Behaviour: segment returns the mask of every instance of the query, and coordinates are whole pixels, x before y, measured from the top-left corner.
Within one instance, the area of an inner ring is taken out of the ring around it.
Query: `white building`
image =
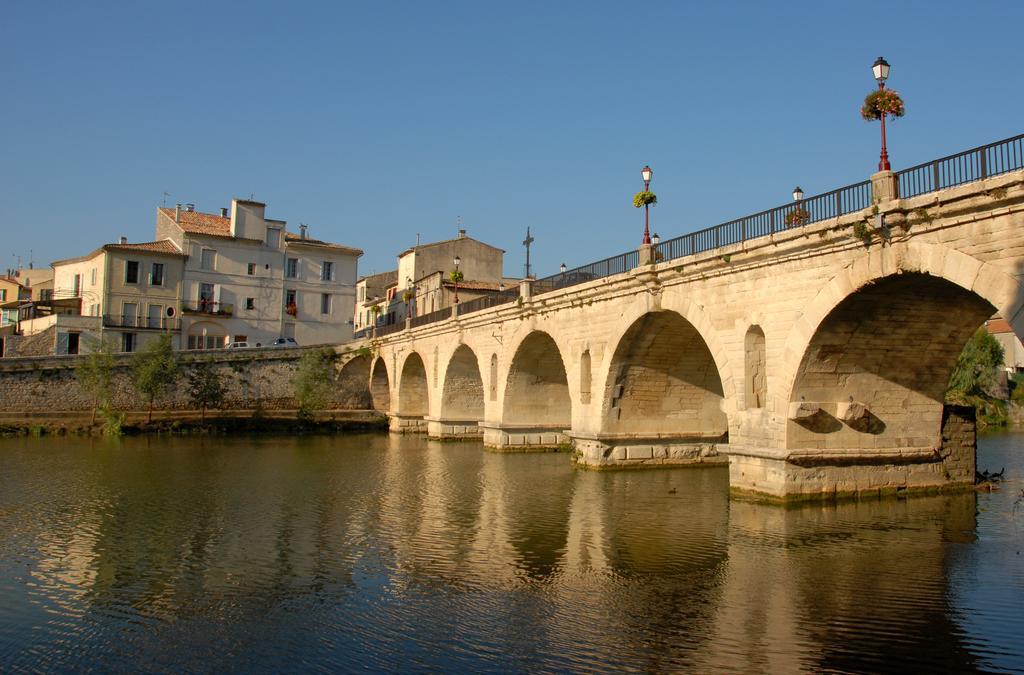
[[[287,233],[286,222],[265,218],[265,203],[233,199],[231,209],[224,208],[219,215],[197,212],[192,206],[157,209],[156,238],[172,240],[187,256],[182,291],[182,345],[189,349],[219,348],[234,340],[264,345],[279,337],[294,337],[300,345],[334,343],[351,339],[359,249],[309,238],[304,225],[299,234]]]

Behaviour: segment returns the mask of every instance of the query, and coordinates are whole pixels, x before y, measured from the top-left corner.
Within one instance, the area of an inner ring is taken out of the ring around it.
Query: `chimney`
[[[228,217],[228,208],[224,207],[220,208],[220,213],[221,217]]]
[[[119,244],[124,245],[128,243],[128,238],[125,236],[120,236],[119,240]]]
[[[305,240],[307,237],[307,227],[309,227],[305,224],[300,224],[299,228],[300,230],[300,239]]]
[[[186,210],[189,212],[194,212],[195,210],[195,206],[193,203],[190,203],[186,204]]]
[[[462,239],[466,238],[466,230],[464,229],[459,229],[458,232],[458,239]]]
[[[176,223],[180,223],[181,208],[181,204],[179,202],[177,205],[176,203],[175,214],[175,221]]]

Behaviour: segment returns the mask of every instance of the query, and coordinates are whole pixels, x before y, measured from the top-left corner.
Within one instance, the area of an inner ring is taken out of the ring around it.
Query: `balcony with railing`
[[[204,300],[200,300],[194,303],[187,303],[183,304],[182,309],[183,313],[229,316],[233,316],[233,304],[229,303],[222,303]]]
[[[103,327],[110,328],[126,328],[152,330],[179,331],[181,327],[180,319],[165,317],[140,317],[132,315],[103,315],[102,320]]]

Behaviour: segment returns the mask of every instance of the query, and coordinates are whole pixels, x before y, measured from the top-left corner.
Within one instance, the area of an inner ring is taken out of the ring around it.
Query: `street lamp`
[[[565,263],[562,263],[560,266],[560,271],[563,275],[566,271],[567,267]]]
[[[643,239],[642,243],[646,245],[652,244],[649,232],[649,204],[645,204],[645,225]],[[653,175],[653,172],[649,166],[645,165],[641,172],[643,183],[644,181],[644,192],[648,192],[651,179]]]
[[[792,194],[794,202],[799,202],[803,200],[804,194],[801,188],[798,186],[793,189]]]
[[[885,89],[885,80],[889,77],[890,66],[881,55],[874,63],[872,67],[873,74],[878,84],[880,91]],[[879,167],[879,171],[886,171],[890,170],[890,165],[886,145],[885,118],[885,113],[880,114],[881,130],[881,149]]]
[[[454,286],[454,304],[459,304],[458,291],[458,282],[461,275],[459,268],[461,262],[461,258],[457,255],[454,257],[455,273],[453,276]]]
[[[655,232],[652,236],[652,243],[656,246],[661,243],[660,242],[660,236],[656,233]]]

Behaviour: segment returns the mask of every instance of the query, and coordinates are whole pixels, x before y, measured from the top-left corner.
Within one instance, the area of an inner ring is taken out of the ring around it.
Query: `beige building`
[[[180,334],[181,293],[185,255],[171,242],[166,240],[142,243],[128,243],[123,237],[121,243],[105,245],[84,256],[54,262],[54,297],[58,300],[79,299],[81,316],[100,318],[100,339],[113,339],[119,351],[131,352],[161,332],[171,333],[175,347],[181,345]],[[83,339],[73,331],[64,338],[59,330],[56,339],[56,353],[77,353],[76,345]],[[69,346],[64,348],[65,339]]]
[[[156,238],[170,240],[188,256],[182,293],[184,349],[220,348],[233,341],[265,346],[278,337],[290,337],[305,345],[343,342],[352,337],[351,317],[354,311],[357,262],[362,250],[311,238],[305,225],[298,234],[287,232],[285,221],[266,218],[264,203],[236,199],[218,215],[195,211],[192,206],[157,209]]]
[[[397,270],[360,279],[361,287],[355,325],[357,330],[364,330],[374,325],[373,305],[382,307],[376,322],[378,326],[386,326],[404,322],[407,316],[415,317],[449,308],[455,303],[456,295],[461,303],[511,287],[518,283],[519,279],[506,277],[503,273],[503,250],[467,236],[465,230],[460,230],[458,238],[414,246],[399,254]],[[455,258],[463,279],[457,283],[450,278],[456,267]]]

